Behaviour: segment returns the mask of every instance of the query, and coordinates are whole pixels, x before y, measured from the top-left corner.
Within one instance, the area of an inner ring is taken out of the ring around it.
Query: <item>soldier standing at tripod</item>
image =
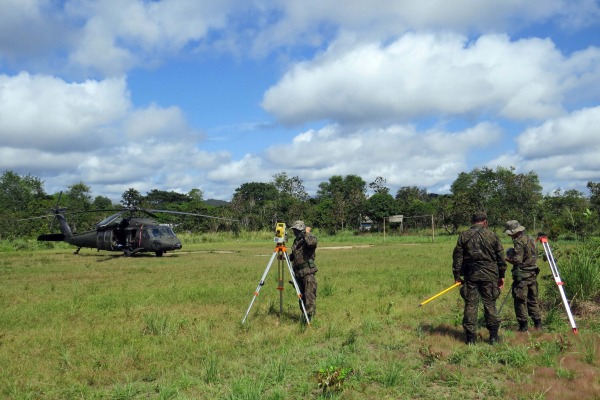
[[[317,282],[315,274],[318,270],[315,263],[315,254],[317,246],[317,238],[311,234],[311,229],[305,225],[304,221],[296,221],[291,227],[295,235],[295,239],[292,246],[290,258],[297,283],[300,291],[301,297],[300,301],[304,301],[305,309],[311,321],[316,311]]]
[[[476,340],[477,316],[480,296],[484,307],[484,317],[486,326],[489,331],[489,343],[493,344],[499,341],[498,332],[500,325],[496,310],[496,301],[504,284],[506,265],[504,258],[504,251],[499,238],[495,233],[487,228],[487,215],[483,212],[476,212],[472,218],[473,227],[460,234],[453,252],[453,264],[452,269],[455,282],[461,282],[461,295],[465,300],[463,319],[463,326],[466,336],[466,344],[474,344]]]
[[[537,276],[541,270],[537,267],[537,254],[535,242],[532,238],[525,233],[525,228],[517,220],[506,221],[506,229],[505,233],[510,236],[513,242],[513,248],[508,250],[506,260],[513,265],[512,270],[513,281],[512,286],[512,294],[514,301],[514,309],[519,326],[518,330],[525,333],[528,329],[528,317],[531,317],[534,323],[534,329],[542,329],[541,315],[538,303],[538,289]]]

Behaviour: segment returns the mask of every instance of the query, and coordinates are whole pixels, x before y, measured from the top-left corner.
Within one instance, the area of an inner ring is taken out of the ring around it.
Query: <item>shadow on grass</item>
[[[456,327],[446,324],[441,324],[436,326],[429,324],[420,325],[420,329],[424,332],[433,335],[447,336],[452,338],[463,343],[464,339],[464,333],[462,327]]]
[[[83,253],[73,254],[73,257],[78,257],[86,259],[96,259],[97,262],[103,262],[120,258],[126,259],[130,258],[133,259],[146,258],[161,259],[161,258],[152,253],[137,253],[134,255],[126,256],[121,252],[115,252],[106,253],[108,252],[87,253]],[[177,255],[168,255],[171,257],[177,257]]]

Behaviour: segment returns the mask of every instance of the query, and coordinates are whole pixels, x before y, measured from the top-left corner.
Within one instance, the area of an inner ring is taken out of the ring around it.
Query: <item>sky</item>
[[[598,0],[419,0],[0,0],[0,170],[39,177],[47,193],[55,193],[81,181],[89,186],[93,196],[103,195],[117,202],[130,187],[144,194],[154,189],[184,193],[200,188],[205,199],[231,200],[236,189],[248,182],[271,182],[277,173],[300,178],[311,196],[334,175],[359,175],[367,184],[382,176],[393,194],[403,186],[417,186],[431,193],[447,193],[458,174],[478,168],[513,167],[516,173],[536,172],[545,193],[573,189],[588,195],[587,182],[600,182],[600,4]]]

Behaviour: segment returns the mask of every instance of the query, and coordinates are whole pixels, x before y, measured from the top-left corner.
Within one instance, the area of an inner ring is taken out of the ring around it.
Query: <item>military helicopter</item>
[[[168,213],[195,216],[232,221],[237,220],[187,212],[164,210],[150,210],[137,207],[129,207],[106,218],[96,224],[95,229],[80,233],[74,233],[67,222],[65,215],[66,209],[56,207],[50,215],[33,218],[56,217],[61,233],[42,234],[36,240],[41,241],[63,241],[78,247],[74,254],[78,254],[82,247],[110,251],[122,251],[124,256],[132,256],[138,253],[154,252],[158,258],[168,251],[180,250],[183,245],[170,226],[156,222],[157,216],[153,213]],[[89,212],[110,211],[117,210],[95,210]]]

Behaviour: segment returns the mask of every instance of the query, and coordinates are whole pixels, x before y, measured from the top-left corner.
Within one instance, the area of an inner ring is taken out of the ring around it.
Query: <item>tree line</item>
[[[154,189],[143,195],[133,187],[124,192],[118,205],[103,196],[92,196],[91,188],[83,182],[74,183],[60,193],[46,194],[42,179],[29,175],[19,175],[12,171],[5,171],[0,178],[0,239],[31,237],[48,231],[52,218],[31,218],[47,214],[58,207],[65,209],[70,223],[75,230],[91,229],[96,222],[124,207],[138,207],[179,211],[239,220],[233,224],[224,220],[167,214],[160,221],[176,225],[178,230],[201,232],[225,230],[272,230],[278,220],[290,222],[301,218],[314,227],[332,234],[345,230],[356,231],[367,218],[372,222],[374,231],[382,229],[384,219],[393,215],[416,216],[432,216],[437,229],[443,229],[452,235],[469,224],[472,213],[476,211],[487,211],[490,225],[500,229],[508,219],[517,219],[531,231],[543,231],[552,239],[565,235],[581,239],[596,233],[600,211],[600,183],[588,182],[589,196],[577,190],[558,190],[544,195],[536,172],[516,173],[514,168],[499,167],[495,169],[484,167],[460,173],[451,186],[449,194],[435,194],[417,186],[403,186],[393,195],[384,177],[378,177],[370,184],[357,175],[333,176],[318,185],[316,196],[309,196],[299,176],[289,177],[285,171],[275,174],[270,182],[249,182],[237,187],[230,202],[218,202],[204,199],[201,189],[193,189],[187,194]]]

